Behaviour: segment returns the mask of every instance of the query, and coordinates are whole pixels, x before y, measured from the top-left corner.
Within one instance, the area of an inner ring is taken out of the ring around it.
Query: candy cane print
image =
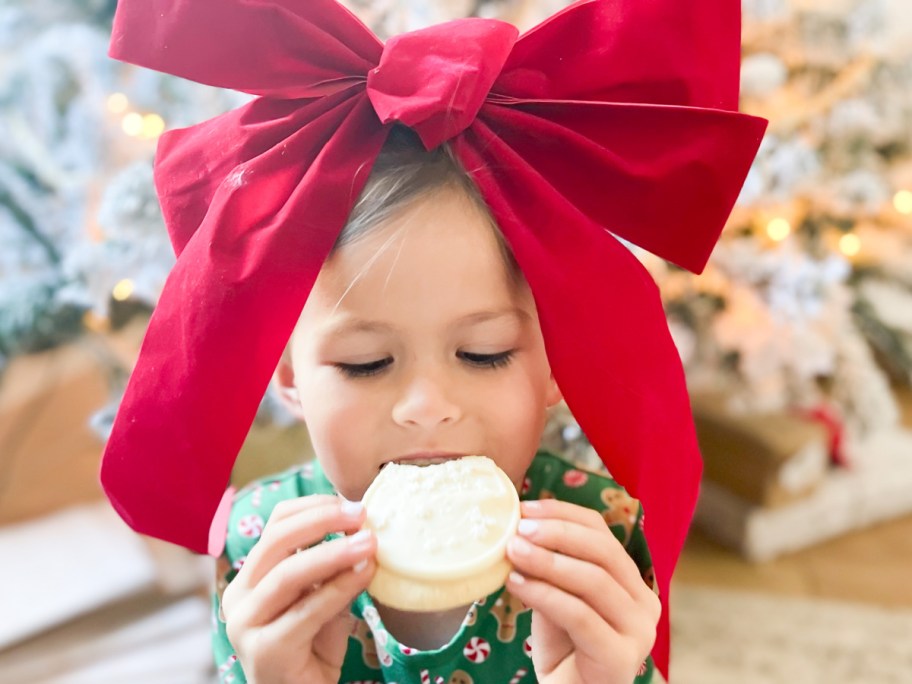
[[[528,670],[525,668],[519,668],[511,679],[510,678],[509,684],[519,684],[524,677],[528,674]]]
[[[232,654],[232,655],[228,657],[224,663],[219,667],[218,672],[218,676],[223,676],[234,664],[238,659],[236,654]]]
[[[430,684],[430,676],[428,670],[420,670],[420,678],[421,684]]]

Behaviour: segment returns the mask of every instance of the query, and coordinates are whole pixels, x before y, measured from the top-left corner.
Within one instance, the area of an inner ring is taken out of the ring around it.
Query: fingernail
[[[525,582],[525,578],[521,575],[515,571],[511,571],[509,575],[509,579],[513,584],[520,585]]]
[[[518,532],[523,535],[530,536],[534,534],[539,528],[539,523],[536,521],[528,519],[521,519],[518,526]]]
[[[363,559],[356,563],[353,567],[353,571],[356,573],[360,573],[365,570],[368,564],[368,559]]]
[[[541,501],[537,500],[522,501],[522,506],[526,509],[530,511],[541,511],[542,507]]]
[[[363,510],[363,506],[360,501],[356,502],[349,501],[343,498],[341,504],[341,509],[344,515],[354,517],[358,517]]]
[[[370,530],[364,529],[352,536],[347,538],[348,544],[353,547],[357,547],[359,550],[368,546],[371,534]]]
[[[531,554],[531,545],[521,537],[515,537],[510,540],[514,553],[525,556]]]

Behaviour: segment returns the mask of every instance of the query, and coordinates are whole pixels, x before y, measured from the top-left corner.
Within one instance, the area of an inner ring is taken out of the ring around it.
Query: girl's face
[[[512,285],[492,230],[480,210],[458,189],[441,189],[413,203],[383,225],[340,249],[324,264],[289,344],[290,360],[282,361],[275,378],[282,387],[296,386],[300,402],[294,411],[306,423],[316,454],[325,472],[341,495],[358,501],[384,464],[421,453],[479,454],[491,457],[518,486],[535,453],[546,422],[546,408],[561,400],[548,363],[533,298],[527,284]]]

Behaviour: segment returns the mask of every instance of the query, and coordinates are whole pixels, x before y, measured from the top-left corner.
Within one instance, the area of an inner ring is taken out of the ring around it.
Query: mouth
[[[411,465],[424,467],[425,466],[441,464],[451,460],[460,459],[467,454],[444,452],[421,452],[407,455],[383,463],[379,469],[381,469],[390,463],[394,463],[400,465]]]

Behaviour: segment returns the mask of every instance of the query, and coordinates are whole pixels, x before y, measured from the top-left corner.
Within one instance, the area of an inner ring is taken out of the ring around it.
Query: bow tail
[[[535,297],[550,365],[566,402],[613,477],[642,502],[648,523],[644,529],[652,555],[663,609],[653,656],[667,677],[669,639],[668,598],[670,579],[684,542],[695,505],[702,468],[681,362],[668,330],[658,290],[652,278],[627,248],[556,192],[548,180],[480,120],[454,143],[459,158],[471,172],[514,252]]]
[[[102,460],[101,477],[105,491],[119,514],[137,531],[203,552],[220,553],[225,530],[215,530],[210,544],[210,524],[220,506],[232,468],[267,386],[321,267],[364,184],[386,134],[363,93],[288,137],[284,142],[245,163],[218,188],[202,224],[186,244],[168,280],[153,315]],[[340,182],[312,182],[314,178],[337,178]],[[352,150],[350,140],[358,140],[358,150]]]

